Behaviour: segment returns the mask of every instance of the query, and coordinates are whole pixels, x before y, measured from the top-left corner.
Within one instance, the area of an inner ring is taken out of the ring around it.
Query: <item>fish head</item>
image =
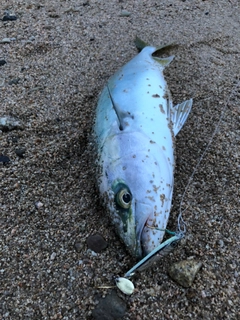
[[[113,157],[105,158],[101,180],[101,192],[104,196],[106,206],[108,207],[112,221],[118,233],[125,244],[129,252],[135,257],[140,258],[151,252],[154,248],[160,244],[165,232],[157,229],[165,229],[167,224],[171,203],[173,179],[173,171],[169,170],[169,164],[164,159],[156,161],[154,149],[151,153],[144,150],[139,145],[135,150],[135,144],[133,140],[132,148],[120,153],[118,149],[112,152]],[[129,139],[134,139],[132,137],[127,140],[122,137],[125,148],[129,143]],[[122,142],[118,138],[118,143]],[[157,148],[156,152],[160,152]]]

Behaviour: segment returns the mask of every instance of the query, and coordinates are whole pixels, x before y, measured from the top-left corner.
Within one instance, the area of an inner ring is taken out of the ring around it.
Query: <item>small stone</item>
[[[6,61],[5,60],[1,58],[0,61],[0,66],[2,66],[6,64]]]
[[[61,16],[57,13],[55,12],[51,12],[47,15],[51,18],[58,18]]]
[[[21,158],[23,158],[24,154],[26,151],[26,149],[24,148],[20,148],[15,150],[16,155],[17,155]]]
[[[93,251],[90,249],[89,249],[85,252],[87,252],[87,254],[92,256],[95,257],[97,256],[97,253]]]
[[[10,85],[14,85],[12,84],[17,85],[20,79],[21,78],[15,78],[11,80],[7,83]]]
[[[88,248],[97,253],[101,252],[103,250],[107,247],[107,243],[103,237],[99,234],[95,234],[88,237],[87,242]]]
[[[168,271],[171,278],[179,284],[183,286],[184,287],[190,287],[192,284],[198,271],[199,271],[203,263],[192,260],[184,260],[179,262],[175,263],[171,266],[170,267]]]
[[[0,78],[0,87],[4,86],[5,80],[4,78]]]
[[[3,38],[0,42],[0,43],[4,43],[2,44],[6,43],[10,43],[11,41],[11,39],[9,38]]]
[[[13,143],[17,143],[19,139],[19,137],[18,136],[14,136],[13,138],[12,136],[12,141]]]
[[[118,297],[117,292],[113,291],[105,297],[100,299],[99,303],[94,310],[93,309],[92,315],[95,320],[109,320],[122,319],[126,312],[126,308],[127,310],[126,304],[122,299]]]
[[[220,239],[219,241],[218,239],[218,243],[221,248],[225,247],[224,246],[224,241]]]
[[[74,244],[74,246],[75,250],[79,253],[83,250],[83,246],[84,247],[82,242],[76,241]]]
[[[38,210],[42,208],[43,207],[43,203],[39,201],[38,200],[35,204],[36,209],[38,209]]]
[[[120,14],[121,17],[127,17],[131,15],[131,13],[130,12],[126,10],[122,10]]]
[[[2,21],[12,21],[17,20],[17,16],[6,11],[3,17]]]
[[[4,116],[6,117],[0,117],[0,130],[5,131],[10,131],[16,129],[23,129],[23,126],[20,120],[17,119],[9,116]]]
[[[57,254],[55,253],[57,252],[53,252],[50,257],[50,260],[54,260]]]
[[[0,155],[0,162],[2,162],[4,164],[10,162],[10,158],[8,156]]]

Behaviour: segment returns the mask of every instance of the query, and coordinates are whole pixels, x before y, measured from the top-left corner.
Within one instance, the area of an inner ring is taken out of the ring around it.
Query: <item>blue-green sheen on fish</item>
[[[161,59],[152,56],[158,49],[147,45],[141,52],[119,70],[109,79],[100,96],[97,107],[94,131],[97,143],[99,174],[99,187],[101,195],[108,210],[112,221],[119,235],[132,255],[139,258],[149,253],[161,243],[165,232],[153,228],[166,229],[171,207],[174,179],[174,162],[175,137],[185,123],[192,106],[192,99],[186,101],[173,107],[170,93],[163,75],[164,68],[173,60],[173,56]]]

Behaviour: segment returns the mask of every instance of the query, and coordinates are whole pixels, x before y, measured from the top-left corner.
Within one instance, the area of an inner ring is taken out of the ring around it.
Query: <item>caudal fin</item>
[[[156,48],[157,49],[153,52],[153,56],[156,57],[157,57],[157,55],[161,53],[161,54],[165,53],[163,51],[174,47],[178,45],[173,41],[173,42],[160,46],[151,46]],[[136,35],[134,42],[136,46],[140,53],[145,47],[150,46],[152,45],[150,45],[138,37]]]

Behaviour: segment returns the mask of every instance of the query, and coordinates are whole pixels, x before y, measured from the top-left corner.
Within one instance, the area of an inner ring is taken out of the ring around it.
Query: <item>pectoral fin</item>
[[[193,101],[192,99],[188,100],[187,100],[173,107],[172,108],[170,114],[171,112],[171,121],[173,124],[173,131],[175,136],[176,136],[183,126],[186,121],[191,110],[192,105]]]

